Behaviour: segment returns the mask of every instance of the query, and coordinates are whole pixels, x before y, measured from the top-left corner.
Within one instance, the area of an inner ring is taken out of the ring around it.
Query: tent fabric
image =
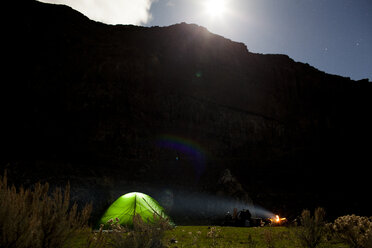
[[[154,222],[154,215],[159,217],[168,218],[164,212],[164,208],[160,206],[158,202],[151,197],[145,194],[136,192],[132,192],[124,195],[118,198],[106,211],[100,221],[100,224],[105,224],[111,219],[115,221],[117,217],[119,220],[119,224],[129,226],[133,225],[133,217],[136,215],[140,215],[143,221],[148,222]]]

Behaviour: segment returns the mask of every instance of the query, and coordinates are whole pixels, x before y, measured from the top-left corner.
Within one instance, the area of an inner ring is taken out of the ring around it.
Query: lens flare
[[[178,155],[174,159],[178,161],[182,159],[192,162],[194,166],[195,172],[198,179],[204,173],[206,164],[207,156],[206,152],[201,145],[197,142],[180,136],[166,134],[159,136],[156,142],[156,145],[161,148],[165,148],[177,152]]]

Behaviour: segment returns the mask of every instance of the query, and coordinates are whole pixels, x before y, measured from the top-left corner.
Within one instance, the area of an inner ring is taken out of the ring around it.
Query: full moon
[[[205,6],[207,14],[212,17],[222,17],[226,10],[226,0],[208,0],[205,2]]]

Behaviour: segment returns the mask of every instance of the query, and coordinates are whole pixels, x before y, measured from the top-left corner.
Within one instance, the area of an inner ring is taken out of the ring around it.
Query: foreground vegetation
[[[131,228],[118,225],[119,219],[111,220],[108,224],[108,230],[103,230],[103,224],[98,231],[94,231],[87,225],[92,206],[87,205],[79,210],[77,204],[70,204],[69,186],[62,190],[58,188],[49,193],[49,184],[37,184],[31,189],[17,188],[13,186],[8,186],[6,174],[0,178],[0,248],[53,248],[63,247],[74,248],[130,248],[152,248],[211,247],[237,247],[260,248],[300,247],[313,248],[320,247],[341,248],[345,247],[358,248],[372,248],[372,218],[351,215],[339,217],[332,223],[326,223],[324,218],[325,214],[324,210],[320,208],[316,209],[313,215],[307,210],[303,211],[300,220],[302,225],[291,227],[262,227],[244,228],[234,227],[182,226],[172,227],[166,219],[159,218],[153,223],[145,223],[139,215],[134,217],[134,224]]]
[[[179,226],[170,230],[166,230],[160,235],[159,229],[153,228],[143,232],[131,232],[123,233],[113,232],[91,233],[87,230],[85,234],[80,233],[64,247],[129,247],[137,248],[141,247],[172,248],[191,247],[226,248],[230,247],[241,248],[289,248],[310,247],[308,246],[303,246],[301,241],[297,235],[298,227],[256,227],[250,228],[238,227],[194,226]],[[324,236],[322,242],[315,247],[328,248],[343,248],[352,247],[335,236],[331,237]],[[90,239],[86,239],[90,235]],[[359,246],[360,248],[365,246]]]
[[[7,177],[5,172],[4,177],[0,177],[0,247],[13,248],[46,248],[48,247],[59,248],[79,231],[87,225],[91,210],[90,204],[86,206],[79,212],[77,204],[70,204],[70,187],[68,184],[65,189],[57,188],[50,193],[48,183],[42,184],[38,183],[34,185],[33,189],[16,188],[15,186],[9,187],[7,183]]]
[[[181,226],[176,228],[176,229],[166,233],[166,237],[165,241],[168,242],[168,247],[215,247],[258,248],[263,247],[268,248],[301,247],[300,242],[295,233],[296,229],[285,227],[255,227],[251,228],[237,227],[208,227],[204,226],[200,227],[196,226]],[[322,247],[348,247],[335,240],[327,241],[327,245]],[[177,240],[177,244],[172,244],[171,240]]]

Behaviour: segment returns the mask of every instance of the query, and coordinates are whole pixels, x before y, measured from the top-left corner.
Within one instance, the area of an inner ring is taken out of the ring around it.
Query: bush
[[[135,215],[133,221],[133,227],[124,227],[119,224],[119,219],[113,220],[109,220],[108,225],[110,230],[106,235],[102,235],[103,229],[105,225],[101,225],[98,233],[93,236],[88,242],[88,247],[91,248],[110,247],[119,248],[160,248],[165,247],[162,242],[163,237],[165,231],[171,228],[168,220],[154,215],[154,223],[147,223],[143,221],[140,215]]]
[[[75,203],[70,209],[70,187],[68,184],[63,193],[60,188],[55,189],[51,194],[48,194],[49,190],[49,183],[42,184],[36,183],[33,190],[21,188],[18,191],[15,186],[8,187],[7,177],[6,172],[2,178],[0,175],[0,247],[13,248],[13,247],[22,248],[46,248],[50,247],[57,248],[62,247],[68,238],[79,229],[86,225],[91,211],[91,206],[87,205],[79,212]]]
[[[105,248],[107,245],[107,239],[103,232],[104,225],[102,223],[98,232],[91,233],[87,238],[86,246],[83,247],[87,248]]]
[[[110,241],[111,247],[120,248],[159,248],[164,247],[162,243],[162,239],[165,231],[168,227],[168,223],[165,219],[158,217],[154,216],[155,222],[153,223],[145,223],[142,219],[140,215],[135,215],[133,221],[133,229],[124,228],[117,224],[112,225],[113,229],[113,233],[110,237]]]
[[[372,218],[362,217],[354,215],[348,215],[337,218],[331,226],[331,230],[335,233],[336,237],[340,239],[351,247],[354,248],[372,248]]]
[[[297,228],[295,233],[302,247],[310,248],[314,248],[318,246],[323,240],[326,233],[325,223],[324,219],[325,215],[325,212],[323,208],[317,208],[314,213],[314,216],[311,215],[309,210],[303,210],[300,220],[302,225]]]

